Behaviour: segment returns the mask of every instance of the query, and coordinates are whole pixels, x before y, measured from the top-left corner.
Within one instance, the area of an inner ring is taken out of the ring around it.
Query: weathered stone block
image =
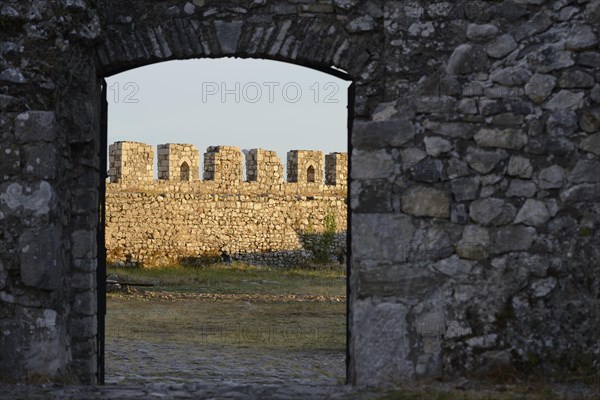
[[[40,229],[26,229],[19,239],[20,249],[20,272],[23,283],[28,286],[40,289],[49,290],[53,290],[57,289],[62,281],[62,267],[63,261],[60,254],[62,232],[60,227],[53,225]]]
[[[528,97],[533,101],[537,103],[542,103],[549,96],[556,85],[557,80],[554,76],[545,74],[534,74],[529,81],[525,87],[525,91]]]
[[[546,206],[545,203],[539,200],[531,199],[527,199],[519,211],[514,221],[515,224],[521,224],[532,226],[542,226],[550,219],[550,215]]]
[[[391,154],[386,150],[370,151],[354,150],[352,154],[352,163],[353,167],[351,173],[352,179],[374,179],[391,177],[394,173],[395,169],[395,163]]]
[[[539,176],[539,184],[541,188],[546,189],[556,189],[561,188],[564,184],[566,178],[564,169],[558,165],[554,165],[547,168],[541,169]]]
[[[467,200],[472,200],[477,198],[479,192],[480,182],[479,177],[470,177],[466,178],[455,179],[451,182],[452,190],[453,195],[455,200],[459,202]]]
[[[595,160],[581,160],[577,162],[575,167],[571,172],[568,178],[570,182],[577,183],[593,183],[600,182],[600,162]]]
[[[582,92],[575,92],[567,90],[562,90],[555,95],[543,105],[544,109],[552,111],[565,110],[577,110],[583,107],[584,93]]]
[[[351,203],[353,211],[361,213],[368,212],[392,212],[392,184],[385,179],[381,180],[364,181],[359,184],[354,184],[352,190],[352,197],[358,200]]]
[[[528,180],[524,180],[514,179],[510,181],[506,194],[507,197],[533,197],[537,191],[537,187],[535,183]]]
[[[96,315],[97,311],[97,295],[95,290],[89,290],[77,293],[76,292],[75,299],[73,306],[73,311],[79,314],[87,316],[92,316]]]
[[[353,360],[357,386],[371,386],[392,385],[414,378],[414,366],[410,359],[410,344],[407,328],[407,319],[408,310],[405,305],[387,303],[375,304],[370,300],[358,300],[353,303],[354,315],[352,330],[355,334],[351,346],[354,355]]]
[[[490,237],[488,229],[475,225],[469,225],[464,228],[461,240],[459,242],[456,248],[457,253],[459,257],[474,260],[484,259],[488,257],[487,249],[490,243]]]
[[[600,155],[600,133],[595,133],[591,135],[582,140],[579,146],[582,150],[598,155]]]
[[[402,212],[416,216],[420,216],[440,218],[450,218],[450,199],[447,193],[437,189],[421,186],[416,186],[406,190],[402,196]]]
[[[531,178],[533,174],[533,167],[529,159],[521,156],[512,156],[509,160],[507,169],[507,173],[512,176],[516,176],[522,178]]]
[[[387,146],[396,147],[400,147],[410,140],[415,136],[415,127],[411,121],[398,119],[375,122],[369,121],[360,121],[354,124],[352,131],[352,143],[356,149],[376,149]]]
[[[79,230],[74,232],[71,236],[72,254],[74,259],[91,259],[95,257],[97,253],[96,232],[92,231]]]
[[[441,153],[446,153],[452,150],[453,146],[451,142],[442,138],[438,137],[431,137],[427,136],[424,140],[425,145],[427,154],[433,157],[438,157]]]
[[[476,200],[471,203],[469,215],[473,221],[483,225],[501,225],[511,223],[514,217],[515,217],[516,211],[515,207],[511,204],[502,199],[496,198],[489,198],[483,199]]]
[[[487,53],[490,57],[497,58],[501,58],[507,55],[511,52],[517,48],[517,44],[512,35],[508,34],[505,34],[500,36],[488,45],[487,49]]]
[[[231,54],[235,52],[243,23],[242,21],[215,21],[214,25],[221,48],[224,54]]]
[[[497,129],[483,128],[477,132],[474,137],[477,144],[484,147],[497,147],[507,149],[519,149],[527,144],[527,135],[520,130],[511,128],[503,129]]]
[[[357,239],[353,241],[353,256],[359,259],[404,261],[408,258],[408,250],[406,246],[411,242],[414,231],[414,228],[410,218],[402,215],[388,214],[355,214],[353,217],[353,236]]]
[[[491,232],[491,244],[488,250],[490,254],[499,254],[520,251],[526,251],[532,246],[536,231],[533,227],[526,227],[522,225],[514,225],[493,229]]]
[[[17,115],[15,123],[15,134],[18,140],[22,142],[31,142],[40,141],[51,142],[55,140],[57,126],[54,112],[46,111],[28,111]]]

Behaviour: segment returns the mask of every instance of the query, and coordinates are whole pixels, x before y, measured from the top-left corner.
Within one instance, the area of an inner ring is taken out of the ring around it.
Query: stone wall
[[[194,180],[183,183],[178,175],[172,174],[172,178],[146,182],[142,184],[125,176],[118,177],[117,183],[108,183],[106,197],[106,245],[108,262],[120,264],[152,266],[199,262],[216,257],[224,250],[235,260],[281,266],[305,264],[314,260],[309,242],[323,233],[325,216],[334,216],[337,229],[337,242],[330,248],[332,261],[345,258],[346,249],[345,234],[347,222],[347,184],[327,185],[304,182],[285,183],[281,180],[282,166],[274,151],[254,149],[247,151],[248,181],[241,181],[242,154],[237,147],[213,146],[205,154],[205,175],[214,178],[202,181]],[[198,175],[198,159],[179,151],[183,149],[189,153],[194,150],[193,146],[165,144],[158,147],[160,161],[170,150],[173,169],[177,172],[181,156],[190,157],[196,168],[190,175]],[[330,168],[341,176],[347,176],[347,154],[333,152]],[[314,165],[319,165],[318,155],[322,152],[312,152]],[[146,154],[146,147],[139,144],[138,148]],[[138,165],[139,169],[146,170],[146,165]],[[289,174],[299,175],[290,169]]]
[[[97,340],[104,314],[97,312],[97,275],[102,279],[102,216],[104,168],[102,142],[106,120],[102,113],[104,76],[161,61],[209,57],[246,57],[272,59],[318,69],[351,80],[350,125],[349,229],[351,245],[349,295],[348,380],[357,385],[386,386],[433,376],[473,376],[480,372],[505,370],[559,376],[593,376],[598,370],[600,223],[599,141],[600,75],[600,0],[480,0],[448,2],[417,0],[308,0],[304,1],[174,0],[24,1],[6,0],[1,4],[2,50],[0,61],[0,350],[0,376],[22,379],[39,374],[57,380],[69,375],[82,382],[101,381],[102,347]]]

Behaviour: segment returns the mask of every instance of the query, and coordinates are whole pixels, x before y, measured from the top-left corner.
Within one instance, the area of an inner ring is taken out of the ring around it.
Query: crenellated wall
[[[204,155],[204,181],[198,180],[199,164],[198,152],[195,146],[187,144],[166,144],[158,146],[158,180],[147,179],[146,171],[152,166],[151,146],[133,142],[120,142],[110,146],[114,151],[111,161],[127,159],[126,168],[111,165],[111,170],[121,171],[123,175],[112,175],[113,183],[106,183],[106,238],[107,258],[109,262],[153,266],[200,262],[226,251],[234,260],[282,266],[304,264],[311,261],[313,254],[310,247],[314,237],[323,234],[325,216],[332,215],[336,223],[337,239],[331,249],[331,259],[345,258],[346,248],[345,236],[347,221],[347,153],[334,153],[328,156],[328,184],[323,183],[323,153],[315,151],[292,151],[294,163],[288,163],[288,176],[300,176],[304,181],[282,182],[283,167],[274,151],[251,149],[246,154],[247,181],[242,180],[242,153],[239,148],[228,146],[211,146]],[[314,182],[309,182],[305,171],[297,172],[298,164],[303,169],[313,165],[317,167]],[[182,165],[191,167],[185,180],[181,175]],[[144,171],[143,180],[137,171]]]

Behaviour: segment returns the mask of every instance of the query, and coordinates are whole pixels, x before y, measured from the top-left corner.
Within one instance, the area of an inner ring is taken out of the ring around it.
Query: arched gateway
[[[580,2],[558,18],[552,1],[489,1],[451,2],[363,0],[275,1],[82,0],[58,2],[3,2],[0,22],[3,37],[0,154],[0,378],[24,379],[38,375],[59,379],[65,375],[90,384],[102,378],[103,293],[96,277],[103,272],[103,180],[106,133],[103,78],[124,70],[166,60],[206,57],[248,57],[278,60],[318,69],[354,81],[350,93],[350,252],[348,295],[348,379],[354,384],[384,386],[440,374],[448,376],[532,365],[549,372],[560,369],[598,372],[595,330],[600,323],[597,310],[600,225],[599,140],[599,1]]]

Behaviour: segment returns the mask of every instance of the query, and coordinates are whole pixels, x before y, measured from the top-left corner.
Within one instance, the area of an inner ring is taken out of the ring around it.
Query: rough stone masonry
[[[153,179],[153,146],[135,142],[117,142],[109,147],[110,181],[107,185],[106,204],[106,237],[107,261],[118,265],[169,266],[183,263],[192,264],[215,261],[223,250],[236,261],[282,266],[297,266],[309,263],[319,256],[319,250],[328,253],[330,260],[344,259],[346,251],[347,200],[347,153],[332,153],[325,156],[319,151],[289,151],[288,156],[288,180],[283,182],[283,165],[274,151],[253,149],[246,152],[246,180],[242,175],[242,153],[239,148],[228,146],[212,146],[204,155],[204,180],[199,180],[200,157],[196,146],[189,144],[167,144],[158,146],[158,180]],[[327,217],[335,223],[330,244],[323,244]],[[312,170],[312,179],[307,175]]]
[[[436,375],[455,377],[508,369],[551,376],[598,374],[599,347],[600,167],[600,0],[479,0],[450,2],[418,0],[134,0],[126,2],[114,0],[0,1],[1,57],[0,194],[0,377],[22,379],[35,375],[97,382],[98,350],[97,286],[99,214],[103,191],[100,158],[105,116],[101,113],[103,76],[160,61],[206,57],[250,57],[284,61],[344,76],[352,81],[349,195],[350,220],[348,379],[356,385],[386,386]]]

